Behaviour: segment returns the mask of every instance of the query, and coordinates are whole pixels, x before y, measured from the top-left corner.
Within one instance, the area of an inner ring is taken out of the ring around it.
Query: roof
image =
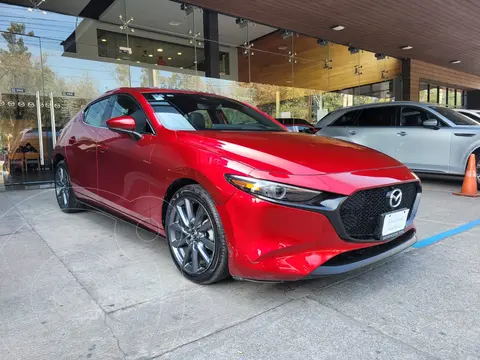
[[[143,93],[171,93],[194,94],[201,94],[215,96],[220,96],[216,94],[197,91],[188,90],[168,89],[163,88],[147,87],[120,87],[113,89],[109,90],[104,94],[115,93],[125,91],[137,91]]]
[[[392,106],[396,105],[397,106],[402,105],[407,106],[421,106],[423,107],[435,105],[436,104],[431,104],[427,103],[411,101],[394,101],[390,102],[380,102],[368,104],[357,105],[348,107],[344,107],[336,110],[333,112],[343,111],[347,111],[351,110],[368,108],[373,107],[377,107]]]
[[[410,58],[452,69],[480,75],[480,42],[478,38],[480,23],[478,15],[480,11],[480,1],[470,0],[445,1],[433,0],[414,1],[410,0],[386,0],[382,1],[364,0],[331,0],[327,1],[283,0],[222,0],[191,0],[189,3],[225,14],[248,19],[256,23],[261,23],[345,45],[350,44],[355,47],[376,53],[382,53],[399,59]],[[331,26],[341,25],[346,28],[342,31],[332,31]],[[461,60],[461,63],[451,64],[451,60]],[[412,47],[408,51],[401,48],[408,45]]]

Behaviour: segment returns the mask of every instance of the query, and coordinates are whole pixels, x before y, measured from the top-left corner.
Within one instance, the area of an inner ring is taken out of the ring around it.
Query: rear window
[[[479,121],[480,119],[480,115],[476,115],[471,113],[465,112],[459,112],[462,114],[466,116],[475,121]]]
[[[460,113],[450,109],[444,107],[438,106],[431,106],[429,107],[442,115],[448,119],[456,125],[476,125],[476,126],[480,125],[480,123],[479,123]]]

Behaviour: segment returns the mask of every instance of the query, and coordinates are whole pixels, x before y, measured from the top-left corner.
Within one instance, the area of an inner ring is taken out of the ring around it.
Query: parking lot
[[[457,181],[425,180],[423,199],[416,221],[419,241],[416,247],[376,265],[348,275],[291,283],[257,283],[228,280],[212,286],[198,286],[184,279],[173,264],[164,239],[104,213],[89,211],[77,214],[65,214],[59,211],[53,190],[10,191],[0,194],[0,353],[3,360],[26,359],[182,359],[311,359],[478,359],[480,355],[480,228],[471,222],[480,218],[480,200],[453,196],[451,192],[462,185]]]

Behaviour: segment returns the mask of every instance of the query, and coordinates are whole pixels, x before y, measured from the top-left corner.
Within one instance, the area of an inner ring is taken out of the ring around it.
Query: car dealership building
[[[417,2],[386,0],[380,3],[368,0],[305,1],[295,0],[192,0],[188,3],[166,0],[9,0],[0,2],[0,170],[0,190],[7,186],[40,184],[52,182],[51,155],[57,136],[68,120],[93,98],[108,90],[122,86],[171,88],[211,92],[253,104],[274,117],[302,118],[314,123],[330,111],[341,107],[382,101],[411,100],[439,104],[453,108],[480,108],[480,63],[476,62],[479,5],[466,1],[439,4],[433,0]]]

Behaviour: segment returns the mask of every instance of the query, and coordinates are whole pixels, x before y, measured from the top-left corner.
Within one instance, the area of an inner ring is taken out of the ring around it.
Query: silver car
[[[480,124],[480,110],[462,109],[453,109],[456,111],[470,118]]]
[[[480,127],[477,122],[451,109],[436,105],[413,102],[392,102],[390,103],[380,103],[344,108],[335,111],[328,114],[314,126],[320,130],[315,135],[332,137],[367,146],[382,152],[398,160],[417,172],[460,175],[464,175],[469,155],[475,153],[477,160],[477,180],[480,184]]]

